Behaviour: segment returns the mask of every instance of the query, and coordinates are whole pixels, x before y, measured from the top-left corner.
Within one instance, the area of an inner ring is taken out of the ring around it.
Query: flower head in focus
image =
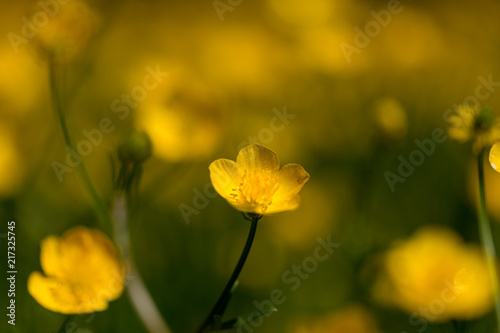
[[[227,159],[219,159],[210,164],[210,177],[215,190],[235,208],[242,212],[262,215],[294,210],[299,206],[300,200],[298,193],[310,177],[303,167],[297,164],[288,164],[279,169],[280,165],[277,155],[272,151],[260,145],[252,144],[241,149],[235,162]]]
[[[466,244],[452,230],[435,227],[427,227],[418,231],[412,238],[397,244],[386,253],[383,259],[383,271],[374,286],[374,297],[379,301],[388,305],[394,305],[410,313],[415,313],[421,318],[431,321],[438,322],[453,319],[472,319],[482,316],[492,309],[493,303],[493,289],[488,272],[487,261],[479,247]]]
[[[108,306],[108,302],[117,299],[123,291],[125,279],[123,266],[117,258],[115,247],[105,234],[97,230],[83,227],[74,227],[66,232],[62,237],[50,236],[42,240],[40,260],[45,276],[39,272],[32,272],[28,279],[28,290],[38,303],[49,310],[65,314],[74,314],[87,313],[106,310]]]
[[[468,105],[461,105],[456,110],[456,114],[450,117],[450,123],[449,134],[451,138],[461,142],[466,142],[472,139],[474,152],[479,153],[482,149],[500,139],[500,127],[496,119],[495,113],[491,109],[476,107],[471,107]]]

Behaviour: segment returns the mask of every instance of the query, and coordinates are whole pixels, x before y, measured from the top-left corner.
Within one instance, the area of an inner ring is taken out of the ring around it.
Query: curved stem
[[[500,308],[498,284],[499,281],[496,260],[496,252],[492,235],[491,228],[487,212],[485,192],[484,171],[484,155],[485,151],[484,148],[478,156],[478,168],[479,190],[479,206],[478,217],[480,238],[485,252],[490,277],[494,294],[495,306],[495,311],[497,322],[497,331],[500,332]]]
[[[105,203],[99,195],[91,180],[82,160],[75,168],[82,183],[84,188],[91,199],[93,209],[103,225],[104,229],[108,231],[111,226],[111,220],[109,212]],[[75,151],[71,139],[64,115],[63,109],[64,109],[62,96],[58,82],[58,79],[56,73],[56,64],[52,59],[49,64],[49,77],[53,103],[59,124],[61,128],[66,148],[69,151]]]
[[[131,252],[130,236],[129,229],[129,217],[130,201],[126,199],[129,193],[120,192],[116,196],[113,207],[114,235],[115,242],[118,244],[122,251],[123,258],[127,262],[130,271],[127,285],[128,295],[135,310],[142,322],[149,332],[154,333],[171,333],[172,331],[162,316],[144,282],[137,268]]]
[[[250,251],[256,231],[258,222],[262,216],[252,216],[251,221],[251,226],[247,240],[244,248],[237,264],[230,278],[225,287],[218,300],[202,324],[196,332],[200,333],[205,331],[213,322],[214,316],[218,315],[222,315],[225,309],[231,291],[238,277],[241,272]]]

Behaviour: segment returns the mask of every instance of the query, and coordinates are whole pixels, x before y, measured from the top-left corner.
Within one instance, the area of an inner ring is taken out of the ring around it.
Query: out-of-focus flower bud
[[[118,149],[119,155],[120,160],[125,163],[141,163],[148,159],[152,154],[152,150],[153,150],[151,141],[149,137],[145,132],[139,131],[134,131],[127,136]]]

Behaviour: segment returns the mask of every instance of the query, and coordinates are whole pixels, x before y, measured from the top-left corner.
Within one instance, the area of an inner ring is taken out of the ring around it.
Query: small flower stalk
[[[142,164],[151,157],[153,149],[151,141],[147,133],[140,131],[132,131],[122,141],[118,148],[118,158],[121,164],[120,170],[116,184],[116,189],[117,191],[130,194],[133,184],[138,184],[142,170]]]
[[[477,158],[479,191],[478,206],[478,224],[481,243],[486,257],[488,270],[490,281],[494,296],[495,306],[495,313],[497,321],[497,332],[500,332],[500,315],[499,276],[496,252],[486,205],[485,185],[484,174],[484,161],[486,153],[489,149],[489,160],[492,167],[498,171],[499,146],[500,134],[500,129],[497,117],[493,111],[487,108],[475,107],[471,107],[467,105],[463,105],[457,109],[457,114],[451,117],[451,126],[449,130],[450,137],[462,142],[473,140],[473,151]]]

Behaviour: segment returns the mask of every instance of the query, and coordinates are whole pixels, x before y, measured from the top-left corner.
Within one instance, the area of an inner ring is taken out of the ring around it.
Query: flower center
[[[474,120],[474,122],[473,126],[475,131],[478,132],[486,132],[490,130],[493,126],[495,122],[496,117],[494,113],[494,112],[489,109],[485,108],[484,108],[480,110],[479,111]]]
[[[231,198],[232,196],[236,204],[246,204],[255,207],[255,212],[260,214],[264,213],[268,206],[272,204],[273,196],[279,187],[278,181],[276,175],[270,171],[260,170],[255,170],[251,171],[245,170],[240,182],[236,188],[232,189]]]

